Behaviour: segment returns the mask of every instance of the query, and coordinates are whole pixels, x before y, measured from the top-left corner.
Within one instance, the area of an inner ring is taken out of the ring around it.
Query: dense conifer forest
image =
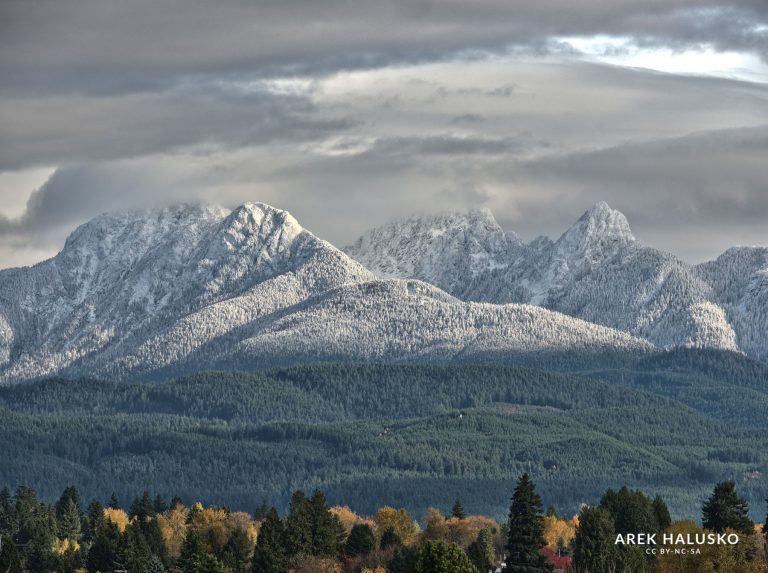
[[[768,470],[766,420],[768,408],[768,367],[733,353],[681,350],[652,356],[611,357],[612,367],[565,373],[504,366],[330,365],[301,366],[253,373],[208,373],[160,382],[136,383],[55,379],[0,389],[0,486],[30,485],[45,500],[53,500],[67,484],[74,484],[84,497],[103,499],[113,491],[123,500],[144,487],[169,498],[173,495],[207,504],[254,507],[264,498],[284,512],[294,490],[323,490],[332,504],[346,504],[368,514],[384,504],[396,504],[417,513],[432,505],[448,512],[457,497],[479,512],[501,519],[505,511],[504,500],[516,477],[526,471],[534,478],[543,497],[560,512],[573,512],[619,482],[665,498],[674,517],[692,517],[714,481],[733,480],[754,509],[768,496],[765,474]]]

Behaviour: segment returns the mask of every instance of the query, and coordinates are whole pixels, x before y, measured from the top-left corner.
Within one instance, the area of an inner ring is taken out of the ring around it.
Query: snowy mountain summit
[[[388,241],[386,278],[378,278],[362,264],[304,229],[288,212],[260,203],[248,203],[230,211],[216,206],[194,205],[102,215],[74,230],[59,255],[32,267],[0,271],[0,381],[10,383],[53,375],[106,377],[123,379],[170,376],[203,369],[247,369],[305,361],[376,361],[472,360],[476,357],[514,355],[571,350],[594,352],[617,349],[644,350],[652,345],[629,334],[528,305],[491,305],[464,301],[419,280],[390,278],[396,275],[444,272],[446,290],[457,291],[464,276],[478,278],[507,270],[523,244],[499,228],[488,211],[411,221],[389,235],[371,238],[371,244]],[[419,237],[418,244],[395,240],[408,234]],[[360,253],[371,246],[360,240]]]
[[[741,351],[760,359],[768,358],[768,301],[766,248],[741,248],[738,253],[728,252],[712,263],[692,266],[670,254],[646,245],[636,239],[625,216],[601,201],[588,210],[555,241],[542,237],[523,245],[515,234],[506,234],[486,213],[495,241],[467,241],[465,230],[474,217],[471,213],[442,219],[449,228],[441,228],[442,243],[437,244],[424,233],[411,230],[431,227],[431,217],[396,221],[367,233],[345,251],[378,275],[420,279],[439,286],[460,299],[498,304],[513,303],[535,305],[623,331],[662,347],[687,346],[716,348]],[[460,262],[478,255],[466,246],[478,243],[487,245],[479,256],[493,263],[473,268]],[[736,278],[743,273],[749,280]]]

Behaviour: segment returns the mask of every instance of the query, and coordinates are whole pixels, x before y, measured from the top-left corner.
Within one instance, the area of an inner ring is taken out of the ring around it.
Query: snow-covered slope
[[[508,267],[515,254],[523,245],[514,234],[504,232],[488,210],[474,210],[465,214],[455,213],[434,216],[412,217],[372,230],[358,239],[355,244],[345,249],[348,254],[368,268],[375,269],[378,275],[385,278],[400,277],[416,277],[451,293],[460,298],[471,298],[475,279],[483,280],[490,272]]]
[[[698,266],[697,270],[705,281],[713,287],[713,297],[723,309],[736,334],[738,346],[747,354],[768,359],[768,248],[760,247],[735,247],[728,250],[715,260]]]
[[[408,234],[409,230],[421,228],[416,218],[407,223],[396,222],[368,233],[346,251],[379,275],[421,279],[443,286],[448,292],[462,299],[496,303],[523,303],[535,305],[623,331],[665,347],[681,345],[741,350],[759,358],[766,358],[766,348],[756,341],[768,338],[764,321],[757,320],[755,304],[766,310],[765,299],[755,301],[743,318],[753,330],[737,324],[736,312],[728,310],[717,288],[706,273],[665,252],[644,245],[635,238],[624,215],[601,202],[586,212],[556,241],[541,237],[523,246],[514,235],[507,242],[513,248],[493,252],[494,264],[457,276],[453,260],[466,258],[462,241],[458,239],[435,250],[422,233]],[[395,233],[401,243],[410,245],[406,264],[393,263],[399,251],[393,251],[385,240]],[[450,219],[458,229],[468,226],[459,215]],[[458,231],[444,230],[443,237],[462,237]],[[504,231],[489,223],[496,236]],[[425,218],[423,226],[429,226],[432,218]],[[503,239],[497,238],[495,244],[505,244]]]
[[[559,350],[646,349],[650,345],[628,335],[537,308],[463,303],[438,289],[418,281],[376,280],[374,274],[339,250],[303,229],[289,213],[261,204],[246,204],[231,212],[217,207],[191,206],[101,216],[75,230],[59,255],[34,267],[0,271],[0,379],[9,383],[48,375],[134,377],[160,375],[213,367],[258,366],[317,359],[370,360],[462,359],[486,352],[526,353]],[[501,238],[471,248],[476,255],[498,244],[514,249],[515,241]],[[485,262],[476,268],[495,271],[499,266]]]

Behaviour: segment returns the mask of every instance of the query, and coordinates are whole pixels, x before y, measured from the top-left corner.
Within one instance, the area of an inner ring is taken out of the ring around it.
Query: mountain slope
[[[735,247],[728,250],[715,260],[695,267],[702,277],[712,286],[715,299],[722,307],[736,334],[739,347],[749,355],[764,358],[768,357],[768,248],[754,247]]]
[[[499,303],[520,303],[531,304],[621,330],[661,346],[670,347],[679,345],[739,350],[736,332],[714,289],[703,273],[670,254],[644,245],[635,238],[624,215],[612,209],[605,203],[597,203],[555,242],[543,236],[526,245],[520,244],[516,237],[509,240],[514,248],[494,250],[492,265],[456,276],[462,269],[451,263],[455,259],[466,258],[460,234],[446,230],[443,236],[454,237],[452,245],[443,244],[438,251],[420,234],[408,234],[409,230],[420,227],[412,218],[407,226],[397,221],[367,234],[346,251],[379,275],[392,276],[395,268],[403,278],[414,278],[444,285],[448,292],[465,300]],[[387,242],[375,240],[397,234],[401,243],[410,244],[410,258],[405,265],[391,261],[396,255]],[[457,215],[450,220],[459,229],[469,224]],[[504,240],[496,239],[496,244],[504,244]],[[756,346],[744,346],[751,351]],[[421,257],[412,259],[415,252]]]
[[[58,374],[68,376],[153,377],[210,368],[258,367],[302,361],[329,360],[363,361],[464,360],[489,352],[520,354],[577,349],[649,349],[650,345],[625,334],[539,309],[464,303],[427,284],[403,280],[375,281],[375,275],[334,247],[303,229],[289,213],[261,204],[246,204],[231,212],[215,207],[190,206],[101,216],[75,230],[58,256],[33,267],[0,271],[0,331],[2,335],[2,380],[11,382]]]

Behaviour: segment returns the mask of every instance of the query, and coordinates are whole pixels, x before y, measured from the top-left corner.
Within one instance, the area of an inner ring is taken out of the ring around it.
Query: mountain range
[[[692,346],[739,351],[762,360],[768,353],[768,249],[733,248],[714,261],[696,267],[635,240],[624,216],[601,202],[588,211],[555,242],[543,237],[526,244],[500,227],[488,211],[414,217],[372,230],[343,252],[304,229],[289,213],[264,204],[250,202],[231,211],[216,206],[192,205],[101,215],[73,231],[59,255],[32,267],[0,270],[0,382],[11,383],[55,375],[109,377],[115,379],[168,377],[208,369],[255,369],[298,362],[440,362],[501,360],[557,354],[598,354],[611,351],[648,352],[657,347]]]
[[[542,236],[525,245],[515,234],[503,231],[489,211],[407,218],[369,231],[344,251],[381,277],[420,278],[463,300],[534,305],[619,330],[664,348],[679,346],[713,348],[742,352],[756,359],[768,357],[768,249],[760,247],[733,247],[712,262],[692,266],[669,253],[648,246],[635,238],[624,215],[601,201],[586,212],[555,241]]]

